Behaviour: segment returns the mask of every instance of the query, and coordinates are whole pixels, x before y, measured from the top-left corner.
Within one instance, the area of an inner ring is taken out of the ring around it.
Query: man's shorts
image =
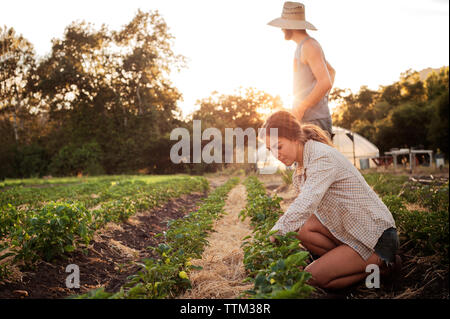
[[[318,126],[325,131],[328,132],[330,138],[331,140],[333,136],[332,131],[332,122],[331,117],[327,117],[329,118],[316,119],[312,120],[308,120],[302,123],[308,123],[313,124]]]

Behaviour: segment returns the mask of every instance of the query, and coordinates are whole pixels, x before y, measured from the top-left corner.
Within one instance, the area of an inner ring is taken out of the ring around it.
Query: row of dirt
[[[208,195],[204,193],[194,193],[171,200],[164,205],[148,211],[139,212],[122,224],[109,223],[102,230],[98,231],[86,249],[79,249],[63,258],[56,259],[50,263],[42,261],[37,263],[33,269],[27,270],[12,269],[13,278],[0,287],[0,298],[64,298],[74,294],[84,293],[94,288],[105,287],[105,291],[118,291],[122,285],[127,282],[127,277],[136,273],[139,269],[135,262],[152,256],[152,250],[146,248],[150,246],[154,247],[163,241],[163,237],[154,237],[155,234],[162,233],[167,227],[168,220],[180,218],[192,211],[197,210],[201,204],[201,199]],[[66,267],[70,264],[78,265],[80,272],[80,288],[66,289],[66,277],[71,274],[66,272]]]

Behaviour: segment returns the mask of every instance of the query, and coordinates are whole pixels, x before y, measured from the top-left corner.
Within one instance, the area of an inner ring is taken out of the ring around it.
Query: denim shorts
[[[395,262],[395,256],[399,247],[399,239],[396,228],[391,227],[385,230],[378,240],[378,241],[374,248],[376,254],[383,260],[388,264]]]
[[[318,126],[325,131],[328,132],[330,138],[331,140],[333,136],[332,133],[332,122],[331,117],[327,118],[317,119],[311,120],[307,120],[303,123],[306,123],[313,124]]]

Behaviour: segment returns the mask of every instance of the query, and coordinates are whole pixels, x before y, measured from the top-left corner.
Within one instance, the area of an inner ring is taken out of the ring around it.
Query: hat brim
[[[302,30],[307,29],[316,31],[317,29],[314,25],[307,21],[302,21],[292,20],[280,18],[276,18],[268,23],[268,25],[281,28],[284,29],[298,29]]]

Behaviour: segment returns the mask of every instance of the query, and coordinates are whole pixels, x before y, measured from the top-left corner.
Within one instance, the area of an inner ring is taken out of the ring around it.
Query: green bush
[[[52,175],[75,175],[80,172],[90,175],[100,175],[104,173],[104,171],[101,165],[102,151],[98,143],[94,142],[86,143],[80,146],[72,144],[67,145],[61,148],[56,156],[52,160],[49,168]]]
[[[48,260],[74,250],[78,243],[87,243],[92,237],[93,232],[102,227],[109,221],[119,222],[125,220],[133,214],[140,210],[150,209],[165,202],[170,198],[174,198],[195,191],[206,191],[209,186],[208,182],[205,178],[184,176],[176,177],[159,177],[129,179],[130,177],[109,176],[100,178],[90,178],[91,182],[70,186],[62,186],[57,189],[51,187],[39,189],[42,193],[37,192],[33,189],[20,186],[14,187],[0,193],[0,261],[11,254],[4,252],[6,243],[15,257],[12,263],[22,261],[29,266],[35,261],[42,258]],[[98,197],[92,198],[93,193],[99,194]],[[31,205],[22,205],[27,202]],[[8,240],[2,242],[4,238]],[[2,279],[0,270],[0,280]]]
[[[22,177],[41,177],[45,175],[47,171],[48,167],[48,161],[46,151],[44,148],[37,144],[33,144],[24,146],[17,149],[15,155],[15,159],[17,167],[18,174]]]
[[[288,168],[284,170],[279,170],[279,174],[280,174],[285,185],[289,185],[292,184],[293,180],[293,176],[294,170]]]
[[[448,263],[449,235],[449,214],[448,210],[442,210],[426,212],[413,210],[408,212],[404,204],[404,200],[394,195],[385,195],[382,199],[392,214],[399,230],[401,236],[404,241],[409,241],[409,247],[417,249],[421,255],[431,255],[437,253],[443,257],[444,262]]]
[[[79,204],[69,203],[61,203],[51,202],[40,209],[28,211],[22,220],[18,223],[10,234],[12,239],[11,243],[13,248],[17,253],[15,259],[33,262],[40,258],[50,261],[55,257],[74,250],[76,242],[83,242],[88,245],[92,231],[89,227],[91,220],[91,214],[86,208]]]

